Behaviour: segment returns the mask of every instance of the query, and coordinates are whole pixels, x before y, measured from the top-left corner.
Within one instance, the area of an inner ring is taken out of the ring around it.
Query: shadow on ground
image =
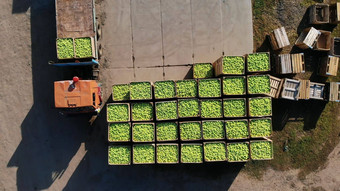
[[[13,15],[28,11],[30,7],[31,17],[31,25],[32,71],[34,104],[25,118],[21,125],[21,132],[22,140],[7,165],[9,167],[17,167],[17,188],[19,191],[24,190],[39,190],[49,188],[56,179],[61,176],[72,158],[78,150],[81,144],[85,139],[88,125],[86,117],[82,116],[67,118],[60,115],[57,111],[53,109],[53,81],[58,80],[63,77],[60,69],[48,65],[48,61],[56,57],[55,41],[56,35],[55,21],[54,0],[14,0],[12,10]]]
[[[88,116],[82,116],[65,117],[59,114],[53,107],[53,81],[63,79],[62,69],[52,67],[47,64],[49,60],[55,59],[56,55],[55,42],[56,36],[54,0],[13,0],[12,14],[17,14],[31,10],[31,18],[32,75],[33,79],[34,104],[21,125],[21,132],[22,140],[7,165],[9,167],[17,167],[17,189],[20,191],[48,189],[51,185],[61,177],[82,143],[85,142],[86,154],[67,183],[65,190],[177,190],[181,189],[210,190],[227,190],[231,185],[244,164],[233,164],[219,163],[199,165],[164,165],[132,166],[116,167],[107,165],[107,140],[105,108],[101,113],[92,127],[88,125]]]
[[[87,152],[67,184],[65,190],[149,190],[228,190],[244,164],[217,163],[188,165],[186,164],[168,165],[143,165],[121,166],[108,166],[107,155],[107,149],[108,145],[106,142],[107,136],[106,109],[104,108],[94,124],[93,131],[86,143],[86,148]]]

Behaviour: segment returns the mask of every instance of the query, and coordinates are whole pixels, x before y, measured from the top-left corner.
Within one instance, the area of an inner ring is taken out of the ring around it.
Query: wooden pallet
[[[339,57],[335,57],[335,56],[328,55],[328,56],[321,59],[321,61],[319,71],[319,75],[326,76],[337,76],[338,67],[339,63]]]
[[[281,98],[292,100],[298,100],[299,93],[300,89],[300,81],[286,78],[285,80],[284,78],[283,88],[281,94]]]
[[[325,24],[329,23],[329,6],[328,4],[318,3],[316,4],[311,6],[309,11],[310,15],[309,14],[310,21],[309,19],[310,24]]]
[[[278,55],[278,59],[277,62],[278,63],[277,68],[277,73],[282,74],[289,74],[293,72],[292,70],[292,66],[291,55],[289,54],[282,54]]]
[[[310,80],[299,80],[301,84],[299,94],[298,99],[302,99],[307,100],[310,98]]]
[[[270,85],[271,89],[269,94],[265,94],[267,95],[274,98],[279,98],[281,89],[282,89],[283,79],[278,78],[273,76],[270,76]]]
[[[286,31],[284,27],[280,27],[280,28],[273,30],[269,35],[270,42],[272,46],[273,50],[278,50],[290,45],[290,44]]]
[[[340,4],[339,2],[335,4],[331,4],[329,7],[329,20],[330,24],[339,24],[340,22]]]
[[[292,73],[305,73],[305,66],[304,57],[304,53],[299,53],[295,54],[291,54],[292,68]]]
[[[313,27],[311,27],[303,30],[295,43],[296,46],[302,49],[304,49],[313,48],[318,39],[321,34],[322,33]]]
[[[325,84],[318,83],[312,82],[310,82],[310,99],[313,99],[324,100],[324,96]]]
[[[340,82],[330,82],[330,86],[329,90],[330,88],[329,97],[329,101],[331,101],[340,102]]]

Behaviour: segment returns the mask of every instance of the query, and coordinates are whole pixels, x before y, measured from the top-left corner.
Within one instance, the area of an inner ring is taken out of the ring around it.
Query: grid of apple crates
[[[193,65],[193,79],[179,80],[158,81],[153,84],[149,82],[132,82],[128,84],[117,84],[112,87],[112,98],[114,102],[107,104],[108,138],[110,144],[108,148],[108,165],[153,164],[199,163],[220,161],[239,162],[245,162],[251,160],[269,160],[273,158],[273,147],[272,142],[269,138],[272,133],[272,98],[264,96],[270,91],[269,76],[264,73],[270,71],[270,53],[255,53],[245,56],[228,56],[222,57],[213,63],[202,63]],[[246,75],[256,73],[257,75]]]

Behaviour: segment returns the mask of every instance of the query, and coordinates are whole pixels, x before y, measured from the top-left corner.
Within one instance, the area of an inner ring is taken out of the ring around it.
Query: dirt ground
[[[53,81],[63,79],[63,70],[48,65],[47,62],[55,57],[55,13],[53,0],[0,0],[0,7],[1,28],[0,37],[0,54],[3,68],[0,72],[1,79],[0,84],[3,89],[0,93],[0,190],[18,190],[22,191],[39,190],[229,190],[340,190],[340,145],[329,155],[327,165],[319,170],[309,175],[302,181],[297,178],[298,170],[282,171],[267,170],[262,180],[255,180],[241,171],[244,165],[238,164],[179,165],[173,166],[145,166],[111,167],[107,165],[106,123],[105,115],[100,115],[93,127],[88,126],[88,116],[63,117],[53,107]],[[178,74],[178,70],[171,67],[162,70],[160,77],[154,75],[159,68],[152,69],[148,66],[144,68],[133,65],[126,69],[113,67],[115,45],[109,43],[114,36],[106,36],[111,29],[105,28],[109,23],[104,24],[104,34],[107,41],[104,47],[104,54],[111,55],[103,63],[103,84],[106,89],[105,100],[109,99],[109,88],[112,83],[122,79],[118,76],[112,73],[113,71],[124,76],[131,76],[131,80],[157,78],[164,79],[168,70],[179,78],[185,76],[191,68],[185,63],[179,68],[181,72],[184,67],[186,72]],[[205,51],[207,48],[213,52],[218,52],[212,47],[203,47],[200,51]],[[220,50],[227,50],[227,44],[222,44]],[[115,8],[102,6],[101,10]],[[173,55],[174,49],[169,49],[169,55]],[[103,0],[104,5],[109,1]],[[148,74],[140,77],[139,74]],[[109,15],[107,11],[106,22]],[[144,65],[143,59],[140,63]]]

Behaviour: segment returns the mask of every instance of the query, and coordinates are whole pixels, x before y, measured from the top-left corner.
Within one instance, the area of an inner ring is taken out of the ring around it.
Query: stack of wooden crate
[[[325,84],[318,83],[312,82],[310,82],[310,99],[313,99],[324,100],[325,97],[324,96]]]
[[[294,100],[298,100],[299,96],[300,86],[301,86],[301,82],[298,80],[289,79],[285,78],[283,84],[281,95],[280,97],[285,99]]]
[[[340,102],[340,82],[330,82],[329,87],[329,101],[331,101]]]
[[[299,53],[295,54],[282,54],[278,55],[276,64],[277,62],[276,69],[277,73],[282,74],[300,73],[304,73],[305,72],[304,53]]]
[[[329,5],[327,4],[319,3],[311,6],[309,11],[310,15],[309,16],[310,20],[310,24],[325,24],[329,23],[329,19],[330,15],[329,10]]]
[[[310,97],[310,80],[299,80],[301,85],[300,84],[300,89],[298,99],[308,100]]]
[[[274,50],[278,50],[290,45],[290,44],[286,31],[284,27],[280,27],[280,28],[273,30],[269,35],[270,42],[273,49]]]
[[[310,48],[312,49],[316,43],[321,34],[321,32],[313,27],[311,27],[303,30],[298,38],[295,43],[296,46],[302,49],[306,49]]]
[[[319,75],[326,76],[337,76],[338,67],[339,63],[339,57],[335,57],[335,56],[328,55],[328,56],[321,58],[320,61],[319,71]]]

